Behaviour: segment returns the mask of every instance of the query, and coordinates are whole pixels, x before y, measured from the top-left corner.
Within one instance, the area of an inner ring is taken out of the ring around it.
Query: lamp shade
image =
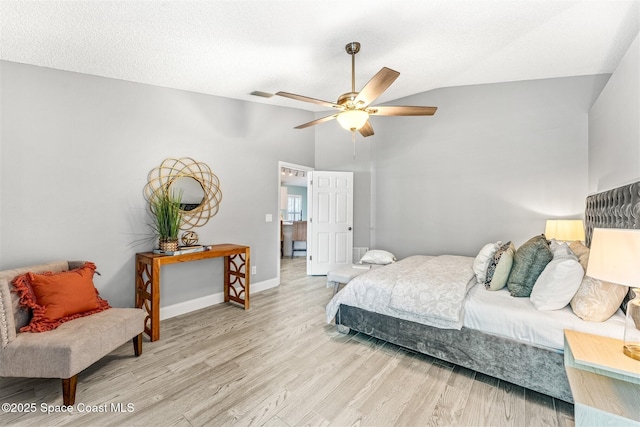
[[[341,126],[345,129],[350,131],[354,131],[362,128],[369,118],[369,114],[365,111],[361,110],[347,110],[338,114],[337,120]]]
[[[588,265],[586,274],[591,277],[623,285],[636,287],[640,286],[640,230],[633,229],[616,229],[594,228],[593,233]]]
[[[545,237],[549,239],[555,239],[561,241],[584,241],[585,239],[584,225],[582,220],[546,220]]]

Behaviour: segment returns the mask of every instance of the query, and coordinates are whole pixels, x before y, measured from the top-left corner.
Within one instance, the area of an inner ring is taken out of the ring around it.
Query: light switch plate
[[[272,214],[266,214],[265,217],[265,221],[268,222],[272,222]]]

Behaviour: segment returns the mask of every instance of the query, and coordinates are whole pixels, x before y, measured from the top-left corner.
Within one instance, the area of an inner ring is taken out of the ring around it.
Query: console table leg
[[[151,331],[151,341],[157,341],[160,337],[160,268],[160,264],[155,258],[152,263],[151,284]]]
[[[225,256],[224,259],[224,302],[229,302],[230,300],[230,284],[231,280],[230,275],[230,256]]]
[[[250,253],[248,248],[245,252],[228,256],[225,256],[224,267],[224,302],[233,301],[243,305],[244,309],[248,310],[250,306],[249,294],[250,274]]]
[[[244,288],[245,292],[244,293],[244,309],[247,310],[250,308],[250,279],[251,275],[250,254],[250,250],[251,249],[247,248],[244,255],[245,263],[245,267]]]
[[[159,263],[157,266],[155,261],[148,263],[143,257],[137,257],[136,262],[136,275],[135,279],[136,287],[136,299],[135,304],[137,308],[142,308],[146,313],[144,331],[149,337],[151,341],[159,340]]]

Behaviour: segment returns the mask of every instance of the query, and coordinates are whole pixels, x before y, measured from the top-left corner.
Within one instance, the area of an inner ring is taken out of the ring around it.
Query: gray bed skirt
[[[349,306],[341,305],[335,319],[337,325],[342,325],[354,330],[427,355],[533,390],[573,404],[573,399],[564,367],[564,355],[554,351],[521,343],[516,341],[465,328],[458,330],[440,329],[372,312]]]

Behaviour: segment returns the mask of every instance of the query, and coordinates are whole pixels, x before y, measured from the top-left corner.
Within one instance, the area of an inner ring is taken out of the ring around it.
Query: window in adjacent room
[[[287,220],[294,221],[300,221],[302,218],[302,195],[287,195]]]

